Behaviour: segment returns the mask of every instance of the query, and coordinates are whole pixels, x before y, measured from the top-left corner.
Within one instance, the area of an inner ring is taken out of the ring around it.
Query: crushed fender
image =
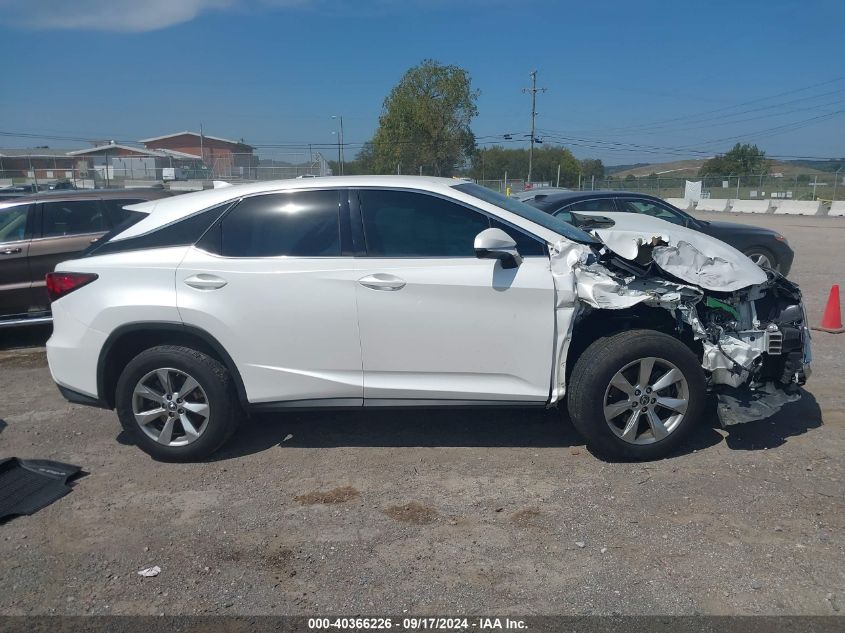
[[[711,389],[719,394],[720,420],[726,425],[769,416],[785,403],[798,398],[798,387],[807,379],[811,359],[809,331],[799,288],[774,271],[764,271],[735,249],[708,236],[652,218],[631,214],[609,213],[616,226],[604,223],[592,231],[604,244],[603,248],[561,241],[549,250],[557,294],[559,359],[554,376],[553,402],[564,393],[565,358],[574,327],[593,310],[621,310],[641,305],[670,311],[679,335],[686,329],[701,347],[701,363]]]

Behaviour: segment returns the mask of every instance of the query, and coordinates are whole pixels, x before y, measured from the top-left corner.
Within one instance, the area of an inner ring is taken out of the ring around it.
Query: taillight
[[[46,274],[46,288],[51,301],[55,301],[60,298],[92,282],[98,278],[98,274],[90,273],[58,272],[54,272]]]

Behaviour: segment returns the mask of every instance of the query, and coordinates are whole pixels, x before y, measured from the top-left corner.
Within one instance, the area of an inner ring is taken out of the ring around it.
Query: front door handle
[[[396,291],[401,289],[407,284],[404,280],[391,274],[379,273],[366,276],[359,279],[357,282],[363,286],[376,290],[391,291]]]
[[[18,247],[16,248],[7,248],[2,251],[2,254],[6,255],[17,254],[21,253],[22,252],[22,248]]]
[[[184,280],[185,284],[196,289],[203,290],[214,290],[224,287],[228,282],[222,278],[209,274],[199,273]]]

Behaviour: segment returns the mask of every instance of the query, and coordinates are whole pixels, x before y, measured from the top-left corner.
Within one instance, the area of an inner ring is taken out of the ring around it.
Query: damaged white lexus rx
[[[797,396],[810,371],[810,338],[799,288],[772,270],[763,270],[734,248],[705,235],[652,218],[621,213],[591,218],[579,228],[475,184],[450,179],[363,176],[268,182],[222,188],[129,206],[127,222],[47,277],[55,326],[47,348],[52,377],[71,402],[115,409],[123,426],[145,452],[160,460],[200,460],[223,446],[248,413],[338,407],[555,407],[565,401],[571,420],[593,450],[608,458],[651,459],[668,455],[694,425],[708,421],[707,392],[714,394],[722,425],[763,418]]]

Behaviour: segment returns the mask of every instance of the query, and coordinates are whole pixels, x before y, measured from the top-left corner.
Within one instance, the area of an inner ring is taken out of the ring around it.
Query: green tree
[[[755,145],[737,143],[732,149],[723,155],[718,155],[704,163],[699,171],[699,176],[727,176],[732,175],[737,176],[754,174],[758,175],[768,173],[769,162],[765,157],[765,152],[761,150]]]
[[[586,159],[581,161],[581,170],[582,176],[585,180],[589,180],[594,176],[598,180],[605,178],[605,167],[600,159]]]
[[[476,103],[480,92],[472,89],[470,75],[465,69],[451,65],[442,65],[430,59],[408,70],[384,101],[378,128],[372,140],[372,172],[377,173],[396,173],[397,169],[405,173],[416,173],[421,166],[425,173],[441,176],[451,175],[471,157],[475,148],[475,138],[470,128],[471,121],[478,114]]]
[[[510,180],[527,178],[528,156],[528,149],[506,149],[501,146],[493,146],[476,151],[473,156],[469,174],[474,179],[503,179],[506,173]],[[534,149],[532,181],[556,183],[558,167],[560,165],[560,186],[572,186],[578,183],[578,176],[581,166],[579,162],[567,148],[561,146],[546,145]]]
[[[374,173],[374,151],[372,142],[368,142],[363,145],[361,149],[352,161],[344,161],[344,175],[366,175]],[[340,174],[339,165],[336,160],[329,160],[328,162],[333,174]]]

